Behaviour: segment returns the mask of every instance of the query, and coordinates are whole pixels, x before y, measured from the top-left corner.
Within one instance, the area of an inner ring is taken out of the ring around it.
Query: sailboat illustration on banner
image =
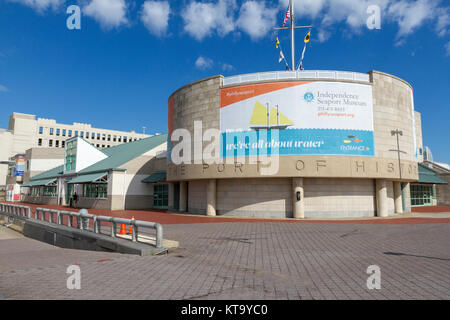
[[[253,111],[251,119],[249,124],[255,126],[249,127],[253,130],[267,130],[276,129],[281,130],[285,129],[289,126],[295,124],[290,120],[283,114],[279,110],[278,104],[276,108],[272,107],[269,115],[269,105],[267,102],[267,107],[256,101]]]

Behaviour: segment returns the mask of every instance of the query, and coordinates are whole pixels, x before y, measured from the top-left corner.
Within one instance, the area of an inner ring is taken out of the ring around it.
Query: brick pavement
[[[165,238],[180,240],[180,247],[163,256],[142,257],[109,253],[72,250],[57,248],[26,238],[0,241],[0,294],[6,299],[450,299],[450,224],[378,225],[373,224],[256,222],[249,223],[231,222],[229,223],[173,224],[164,226]],[[373,263],[381,267],[381,290],[368,290],[366,286],[366,268]],[[67,290],[66,285],[68,264],[78,264],[81,268],[81,290]]]

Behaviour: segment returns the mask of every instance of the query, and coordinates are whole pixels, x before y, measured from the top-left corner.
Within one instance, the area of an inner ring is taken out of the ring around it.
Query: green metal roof
[[[64,165],[60,165],[62,166],[59,166],[44,172],[30,178],[30,181],[34,181],[43,179],[54,178],[61,176],[63,173]]]
[[[96,173],[81,175],[78,176],[68,182],[70,184],[76,184],[87,183],[92,182],[103,177],[104,176],[108,174],[108,172],[102,172],[100,173]]]
[[[146,178],[141,181],[144,183],[155,183],[159,182],[166,181],[166,171],[159,171],[152,174]]]
[[[37,180],[31,181],[23,184],[22,187],[42,186],[45,186],[55,181],[57,179],[55,178],[49,178],[51,179],[47,179]]]
[[[436,172],[429,168],[420,164],[418,165],[419,171],[419,183],[441,184],[448,184],[448,182],[436,176]]]
[[[100,150],[108,157],[88,167],[73,175],[84,175],[86,174],[107,172],[111,170],[117,170],[122,165],[134,159],[148,151],[166,142],[167,142],[168,134],[162,134],[135,141],[121,144],[113,147],[107,148]],[[50,178],[55,178],[64,176],[64,165],[62,165],[30,178],[31,181]]]

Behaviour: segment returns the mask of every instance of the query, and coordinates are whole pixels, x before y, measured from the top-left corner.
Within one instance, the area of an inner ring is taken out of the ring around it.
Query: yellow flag
[[[277,36],[276,41],[276,48],[280,47],[279,46],[279,40]]]
[[[308,43],[310,38],[310,30],[307,35],[306,35],[304,39],[304,43]]]

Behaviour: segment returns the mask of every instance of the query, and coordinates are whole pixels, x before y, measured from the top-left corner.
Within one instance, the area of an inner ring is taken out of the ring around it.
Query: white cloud
[[[252,40],[257,40],[263,37],[270,31],[275,27],[276,21],[276,15],[279,10],[276,8],[272,8],[266,7],[265,2],[253,1],[247,1],[241,7],[237,24],[243,31],[249,35]]]
[[[397,34],[397,38],[401,38],[410,34],[416,29],[422,25],[426,20],[432,19],[436,11],[436,4],[434,1],[418,0],[413,2],[402,0],[389,5],[388,14],[399,26],[399,30]]]
[[[209,58],[201,56],[199,56],[195,63],[195,66],[198,68],[203,70],[211,68],[213,65],[213,60]]]
[[[8,1],[19,3],[30,7],[39,12],[43,12],[50,8],[54,10],[58,9],[65,1],[66,0],[10,0]]]
[[[438,14],[438,20],[436,24],[436,30],[439,36],[444,36],[450,33],[449,27],[450,25],[450,7],[446,7],[448,8],[439,8],[437,12]]]
[[[303,0],[301,1],[296,1],[294,4],[294,12],[296,17],[299,18],[304,16],[314,18],[326,7],[327,1],[325,0]],[[279,9],[282,9],[281,20],[284,19],[284,15],[289,4],[289,0],[279,0]],[[278,10],[278,16],[280,13]]]
[[[222,63],[222,70],[226,72],[227,71],[233,71],[235,68],[231,65],[226,63]]]
[[[170,6],[168,1],[152,1],[148,0],[143,3],[141,11],[141,20],[149,32],[157,36],[163,36],[167,31],[170,12]]]
[[[109,29],[116,28],[123,24],[129,23],[126,17],[128,7],[125,0],[92,0],[89,4],[83,7],[83,13],[86,15],[91,17],[99,22],[101,26],[105,29]]]
[[[7,92],[10,90],[8,88],[2,85],[0,85],[0,92]]]
[[[236,0],[220,0],[216,3],[208,3],[192,1],[183,11],[181,14],[184,22],[184,30],[196,39],[201,40],[206,37],[211,35],[215,31],[219,36],[223,37],[235,29],[235,24],[233,14],[236,7]]]

